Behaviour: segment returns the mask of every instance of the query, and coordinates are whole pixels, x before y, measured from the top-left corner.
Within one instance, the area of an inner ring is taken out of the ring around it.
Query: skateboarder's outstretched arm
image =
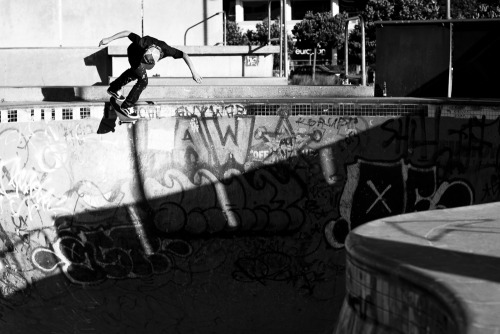
[[[198,74],[188,54],[184,52],[183,53],[183,58],[185,62],[191,71],[193,80],[197,82],[197,83],[201,83],[203,78]]]
[[[129,31],[123,31],[107,38],[102,39],[99,44],[99,46],[106,45],[113,41],[113,40],[121,38],[127,37],[132,33]]]

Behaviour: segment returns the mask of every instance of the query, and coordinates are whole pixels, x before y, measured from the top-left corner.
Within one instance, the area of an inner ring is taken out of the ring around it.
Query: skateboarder
[[[172,57],[175,59],[183,58],[192,73],[193,80],[198,83],[202,83],[202,78],[197,72],[189,56],[184,52],[170,46],[165,42],[149,36],[142,37],[129,31],[122,31],[110,37],[101,40],[99,46],[106,45],[116,39],[127,37],[132,41],[127,50],[128,61],[131,67],[124,72],[115,80],[110,85],[107,91],[108,93],[122,103],[119,112],[130,118],[139,118],[133,107],[148,84],[148,79],[146,70],[153,68],[156,62],[168,56]],[[126,99],[121,95],[121,87],[134,80],[138,80],[129,93]]]

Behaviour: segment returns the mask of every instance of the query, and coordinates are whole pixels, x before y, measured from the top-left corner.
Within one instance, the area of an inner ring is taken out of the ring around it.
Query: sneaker
[[[121,94],[121,90],[120,90],[116,92],[112,90],[110,89],[112,88],[108,88],[107,93],[115,98],[117,101],[121,102],[125,101],[125,97]]]
[[[121,107],[118,111],[127,117],[133,119],[138,119],[139,117],[139,116],[135,111],[133,107]]]

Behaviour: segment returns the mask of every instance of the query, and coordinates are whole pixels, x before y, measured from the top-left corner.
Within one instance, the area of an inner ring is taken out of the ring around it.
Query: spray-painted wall
[[[333,330],[344,295],[344,239],[349,230],[370,220],[400,213],[497,201],[499,196],[498,152],[500,141],[497,107],[412,104],[329,103],[317,104],[199,104],[148,106],[139,111],[144,119],[133,126],[115,125],[116,116],[107,107],[2,110],[0,129],[1,197],[0,236],[1,242],[0,311],[3,333],[89,332],[126,333],[148,332],[215,333],[325,333]],[[101,120],[91,117],[105,115]]]

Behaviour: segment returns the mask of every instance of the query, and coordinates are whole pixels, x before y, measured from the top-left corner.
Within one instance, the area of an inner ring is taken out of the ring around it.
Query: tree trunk
[[[315,46],[314,51],[313,62],[312,77],[312,81],[315,82],[316,70],[316,59],[317,53],[317,49]]]

